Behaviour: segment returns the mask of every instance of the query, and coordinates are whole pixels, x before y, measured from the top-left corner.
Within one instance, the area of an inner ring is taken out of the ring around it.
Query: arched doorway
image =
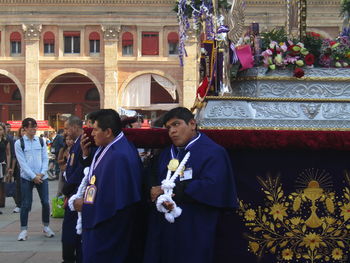
[[[49,120],[49,124],[57,130],[63,128],[63,124],[67,117],[71,115],[75,115],[83,119],[84,119],[87,114],[93,111],[100,109],[100,96],[95,84],[87,77],[78,73],[65,73],[54,78],[48,85],[45,92],[44,115],[45,119]]]
[[[9,120],[22,120],[22,112],[21,107],[22,97],[19,89],[14,81],[8,77],[4,75],[0,74],[0,121],[5,122]]]
[[[146,118],[154,120],[168,110],[179,105],[179,94],[175,83],[166,77],[155,73],[147,73],[139,75],[131,80],[126,86],[122,98],[121,107],[127,109],[135,110]]]

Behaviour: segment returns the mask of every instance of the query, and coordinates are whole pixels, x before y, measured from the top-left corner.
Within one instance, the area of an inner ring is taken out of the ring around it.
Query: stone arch
[[[0,69],[0,75],[3,75],[9,78],[16,84],[18,89],[19,89],[21,96],[21,109],[22,119],[24,116],[25,97],[24,88],[23,86],[17,77],[8,71],[6,70]]]
[[[124,93],[126,88],[131,81],[135,78],[141,75],[146,74],[156,74],[168,79],[173,83],[176,85],[176,89],[178,93],[179,97],[179,102],[182,101],[182,96],[183,98],[182,90],[178,87],[180,87],[178,81],[176,81],[176,79],[166,74],[162,71],[158,70],[146,70],[144,71],[138,71],[128,76],[128,78],[124,80],[120,88],[119,88],[117,100],[119,105],[121,106],[123,93]]]
[[[100,94],[100,104],[102,109],[103,107],[103,99],[104,97],[103,88],[101,84],[96,77],[89,72],[83,69],[75,68],[67,68],[65,69],[57,70],[48,77],[41,86],[40,88],[39,95],[39,106],[40,104],[39,114],[40,118],[44,119],[44,109],[45,97],[45,93],[49,84],[57,77],[68,73],[75,73],[83,75],[89,78],[95,85]]]

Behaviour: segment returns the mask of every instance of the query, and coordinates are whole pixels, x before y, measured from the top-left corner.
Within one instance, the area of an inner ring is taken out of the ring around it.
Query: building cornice
[[[246,0],[246,5],[251,7],[254,6],[271,6],[286,5],[286,1],[284,0]],[[327,1],[321,0],[308,0],[307,3],[308,6],[314,6],[312,5],[319,6],[339,6],[340,4],[340,0]]]
[[[140,5],[173,5],[175,2],[175,0],[0,0],[0,4],[13,5],[36,5],[40,4],[51,5],[83,5],[81,4],[88,5],[131,5],[135,4]]]

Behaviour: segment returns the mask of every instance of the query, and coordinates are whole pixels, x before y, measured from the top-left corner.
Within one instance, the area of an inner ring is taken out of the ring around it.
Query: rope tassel
[[[182,209],[176,205],[176,204],[172,198],[173,192],[173,188],[176,186],[175,181],[176,179],[184,168],[190,156],[190,152],[188,152],[183,159],[173,175],[171,177],[171,172],[169,169],[167,173],[166,179],[162,181],[162,183],[161,187],[164,192],[164,194],[160,195],[157,200],[156,205],[158,211],[164,213],[165,215],[166,220],[171,223],[174,223],[175,219],[176,218],[180,216],[182,212]],[[166,209],[163,205],[164,202],[168,202],[172,204],[174,209],[170,210]]]
[[[71,197],[68,202],[69,207],[71,211],[75,211],[74,205],[74,201],[77,199],[82,198],[84,194],[88,183],[89,167],[86,167],[84,170],[84,175],[85,175],[80,185],[79,186],[77,193],[72,196]],[[76,229],[77,234],[81,235],[82,233],[82,217],[81,212],[78,212],[78,218],[77,222]]]

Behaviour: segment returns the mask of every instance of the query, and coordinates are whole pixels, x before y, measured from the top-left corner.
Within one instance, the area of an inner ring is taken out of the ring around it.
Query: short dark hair
[[[90,120],[97,121],[98,123],[98,127],[100,128],[104,131],[109,128],[111,129],[114,135],[115,136],[116,136],[120,133],[122,129],[122,125],[121,120],[119,115],[115,110],[111,109],[101,109],[101,110],[94,112],[93,119]]]
[[[32,127],[37,126],[37,123],[35,119],[28,117],[30,118],[25,118],[22,122],[22,126],[23,128],[27,128],[31,126]]]
[[[88,113],[87,118],[86,116],[86,120],[90,120],[94,121],[96,113],[96,111]]]
[[[188,124],[190,120],[194,119],[194,116],[191,111],[184,107],[179,107],[175,108],[166,113],[163,118],[163,125],[164,125],[170,120],[174,118],[182,119],[183,120]]]
[[[80,128],[84,127],[83,126],[83,121],[78,117],[74,115],[71,115],[67,120],[68,125],[71,126],[78,126]]]

